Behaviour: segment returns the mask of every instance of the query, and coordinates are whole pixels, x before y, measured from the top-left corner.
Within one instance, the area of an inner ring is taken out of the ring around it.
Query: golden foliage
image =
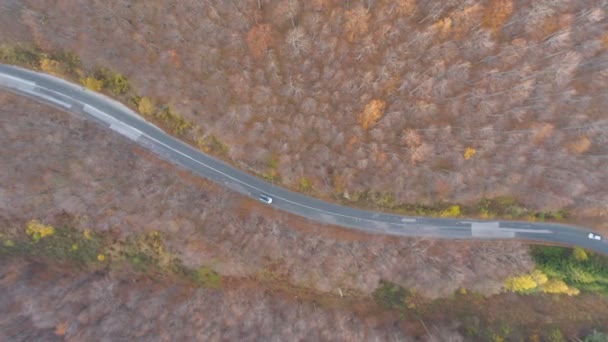
[[[370,15],[367,9],[359,7],[352,10],[347,11],[345,15],[344,31],[346,35],[346,39],[350,42],[353,42],[360,39],[364,35],[368,32]]]
[[[464,153],[464,158],[465,160],[469,160],[471,158],[476,154],[476,150],[474,148],[468,147],[467,148]]]
[[[536,281],[534,280],[533,276],[529,274],[526,274],[521,276],[508,278],[505,282],[505,289],[515,292],[524,292],[535,289],[538,285]]]
[[[42,239],[55,233],[55,228],[49,225],[43,225],[40,221],[36,220],[32,220],[27,223],[26,228],[26,234],[32,237],[32,239],[36,242]]]
[[[83,232],[83,236],[86,240],[90,240],[92,239],[91,230],[89,229],[85,229]]]
[[[40,61],[40,66],[41,70],[45,72],[50,74],[59,75],[63,74],[63,71],[61,65],[58,61],[48,58],[42,58]]]
[[[448,35],[452,29],[453,21],[450,17],[445,17],[443,18],[438,20],[432,27],[433,29],[437,31],[439,35],[444,37]]]
[[[575,247],[573,250],[572,255],[576,261],[584,261],[588,260],[588,256],[584,249],[583,249],[579,247]]]
[[[495,33],[499,30],[512,14],[514,9],[513,2],[512,0],[491,0],[485,9],[481,25]]]
[[[97,261],[103,262],[105,259],[105,255],[103,254],[98,254],[97,259],[99,260]]]
[[[102,90],[104,85],[103,81],[96,78],[92,76],[89,76],[81,80],[82,84],[87,88],[93,91],[97,91],[97,92]]]
[[[192,123],[183,117],[178,113],[170,106],[169,106],[159,113],[157,113],[157,118],[163,121],[164,124],[168,126],[171,132],[176,135],[180,136],[184,134],[192,128]]]
[[[534,280],[537,284],[538,285],[543,285],[548,282],[548,278],[546,274],[539,270],[534,270],[534,271],[530,273],[530,274]]]
[[[384,114],[384,112],[386,105],[385,101],[381,100],[371,100],[365,107],[363,111],[359,117],[359,121],[361,125],[364,129],[368,129],[372,125],[378,121]]]
[[[155,110],[155,105],[152,100],[152,99],[146,96],[143,96],[140,100],[138,104],[138,109],[139,113],[145,116],[150,116],[154,114]]]
[[[579,294],[580,292],[578,289],[570,287],[562,280],[553,279],[544,284],[542,288],[543,292],[547,293],[558,294],[566,294],[570,296]]]
[[[568,150],[573,153],[577,154],[581,154],[587,152],[591,146],[591,141],[588,137],[584,136],[580,136],[579,138],[569,144],[568,145]]]
[[[312,184],[311,180],[305,177],[301,177],[298,182],[298,188],[299,190],[304,192],[308,192],[312,190]]]
[[[268,48],[271,47],[274,42],[274,33],[271,24],[257,24],[248,31],[247,38],[247,42],[250,52],[254,58],[259,60],[263,58]]]
[[[461,215],[461,209],[459,205],[453,205],[444,210],[440,213],[440,217],[457,217]]]

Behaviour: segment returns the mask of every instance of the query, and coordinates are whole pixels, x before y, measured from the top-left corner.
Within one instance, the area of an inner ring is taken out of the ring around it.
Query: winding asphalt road
[[[55,77],[11,66],[0,64],[0,88],[52,105],[66,111],[90,117],[102,125],[116,132],[165,159],[184,168],[247,196],[255,198],[260,194],[267,194],[273,198],[272,207],[321,223],[348,227],[369,233],[449,239],[519,239],[542,243],[573,245],[608,254],[608,243],[604,240],[598,241],[587,238],[589,231],[577,227],[550,223],[536,223],[513,221],[493,221],[458,219],[444,219],[402,216],[361,210],[342,206],[322,201],[283,189],[232,167],[225,163],[209,156],[168,135],[123,105],[104,96],[87,90],[80,86]]]

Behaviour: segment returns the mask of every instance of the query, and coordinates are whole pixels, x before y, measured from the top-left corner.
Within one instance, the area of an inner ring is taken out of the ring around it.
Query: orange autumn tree
[[[274,32],[270,24],[257,24],[250,29],[247,35],[247,42],[250,52],[255,59],[259,60],[263,58],[268,48],[271,47],[274,42]]]
[[[359,122],[364,129],[368,129],[372,125],[378,121],[384,114],[384,111],[386,107],[385,101],[376,99],[370,101],[365,107],[363,111],[359,117]]]

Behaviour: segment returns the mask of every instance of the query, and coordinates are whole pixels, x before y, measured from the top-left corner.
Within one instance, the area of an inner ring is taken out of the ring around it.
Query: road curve
[[[66,111],[86,116],[111,129],[163,158],[192,172],[227,187],[244,195],[254,198],[263,193],[273,197],[272,207],[321,223],[347,227],[370,233],[448,239],[520,239],[534,242],[578,246],[608,255],[608,242],[588,239],[589,230],[561,224],[512,221],[498,221],[430,218],[403,216],[356,209],[325,202],[281,188],[248,174],[205,154],[170,136],[125,106],[102,95],[87,90],[80,86],[46,74],[35,72],[12,66],[0,64],[0,88],[52,105]]]

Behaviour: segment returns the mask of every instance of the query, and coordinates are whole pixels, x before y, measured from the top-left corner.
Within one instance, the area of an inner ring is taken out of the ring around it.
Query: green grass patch
[[[604,295],[608,295],[608,258],[604,256],[588,251],[584,251],[584,257],[579,249],[551,246],[532,246],[532,255],[536,263],[536,267],[552,278],[562,280],[567,284],[575,287],[583,291],[590,291],[599,293]]]

